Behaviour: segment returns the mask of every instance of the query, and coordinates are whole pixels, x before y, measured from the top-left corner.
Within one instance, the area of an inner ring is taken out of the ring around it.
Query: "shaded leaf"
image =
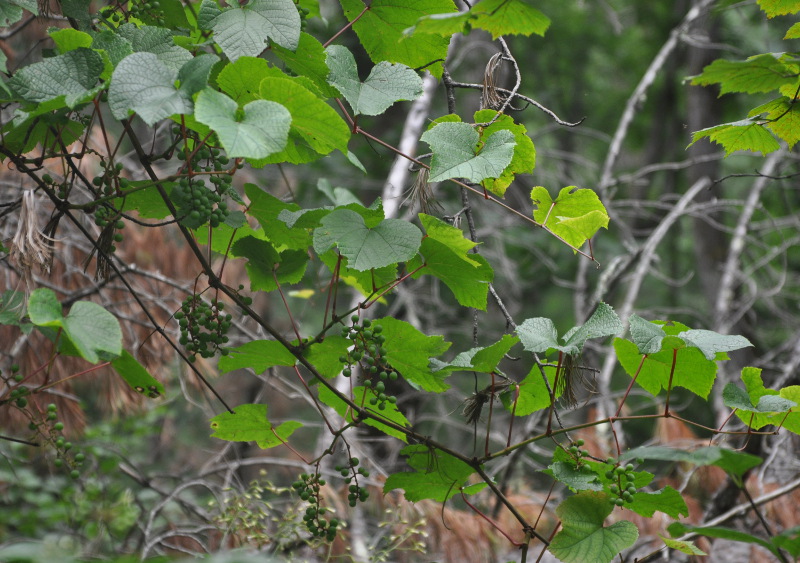
[[[504,129],[497,131],[486,138],[482,144],[479,132],[471,125],[464,123],[444,122],[436,125],[422,135],[421,140],[429,144],[433,152],[429,181],[436,182],[452,178],[463,178],[477,183],[487,178],[499,178],[512,160],[516,143],[513,132]]]
[[[760,152],[764,155],[779,149],[780,145],[770,133],[765,129],[763,121],[749,119],[736,122],[718,125],[695,132],[692,138],[691,146],[699,140],[705,138],[723,146],[727,156],[738,150],[746,150],[756,152]]]
[[[40,62],[28,65],[18,70],[7,84],[23,99],[30,102],[40,103],[64,97],[64,104],[71,108],[92,98],[99,89],[97,82],[104,69],[102,57],[92,49],[78,48],[67,53],[46,59]]]
[[[467,494],[474,494],[485,487],[486,483],[465,487],[467,480],[475,471],[472,467],[460,460],[440,451],[429,449],[422,445],[412,445],[404,447],[400,453],[405,456],[409,465],[417,471],[411,472],[399,472],[389,475],[384,485],[384,493],[403,488],[405,498],[413,503],[425,499],[430,499],[440,502],[444,502],[463,491]]]
[[[163,385],[157,380],[127,351],[123,350],[120,356],[111,361],[111,363],[116,372],[121,376],[130,387],[139,393],[154,399],[164,394],[165,390]]]
[[[494,39],[500,36],[516,34],[528,36],[532,34],[544,35],[550,24],[550,19],[539,11],[531,6],[524,0],[481,0],[466,12],[456,13],[435,14],[421,18],[413,29],[407,30],[407,34],[416,33],[434,33],[448,37],[459,32],[466,33],[473,29],[482,29],[491,33]]]
[[[195,105],[195,118],[215,131],[228,156],[257,159],[264,158],[283,149],[286,144],[291,123],[291,115],[288,110],[278,103],[264,100],[256,100],[244,106],[241,119],[237,116],[238,104],[226,95],[209,88],[198,93]]]
[[[613,506],[605,495],[594,493],[580,493],[566,499],[557,507],[556,512],[562,523],[562,528],[553,539],[549,547],[550,551],[564,563],[584,563],[588,561],[595,563],[608,563],[623,550],[633,545],[638,537],[638,530],[633,523],[626,521],[619,521],[607,527],[603,526],[605,518],[611,513]]]
[[[346,46],[332,45],[326,49],[326,63],[330,70],[327,81],[338,89],[352,107],[354,114],[380,115],[396,102],[402,100],[414,100],[422,94],[422,80],[416,72],[404,65],[380,62],[372,69],[367,79],[362,83],[359,79],[355,58]]]
[[[321,226],[314,231],[314,250],[321,255],[333,246],[337,247],[340,253],[348,259],[350,267],[360,271],[387,266],[399,262],[407,261],[415,255],[420,246],[422,234],[414,224],[398,219],[385,219],[372,228],[367,226],[362,216],[354,211],[340,208],[335,210],[321,220]]]
[[[228,355],[221,357],[218,364],[219,369],[223,374],[238,369],[250,368],[257,374],[261,374],[269,368],[276,366],[294,366],[297,360],[294,355],[279,342],[271,340],[253,340],[236,347],[228,349]]]
[[[692,84],[701,85],[720,84],[720,95],[732,92],[755,93],[767,92],[776,89],[785,84],[793,83],[797,80],[798,65],[782,62],[781,57],[769,53],[751,57],[744,61],[730,61],[719,58],[704,68],[702,73],[692,79]]]
[[[438,393],[447,390],[450,386],[443,381],[443,375],[433,371],[429,365],[430,359],[441,355],[452,345],[439,335],[429,336],[424,334],[408,323],[389,317],[372,321],[373,325],[380,324],[383,328],[382,334],[386,339],[383,345],[386,349],[388,362],[398,371],[403,378],[416,388]]]

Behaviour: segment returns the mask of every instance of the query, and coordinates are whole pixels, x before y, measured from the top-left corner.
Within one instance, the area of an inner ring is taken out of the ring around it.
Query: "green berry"
[[[28,402],[26,398],[22,397],[21,397],[16,400],[16,403],[17,407],[21,408],[25,408],[27,406]]]
[[[58,422],[53,425],[54,430],[58,431],[62,431],[64,429],[64,425],[62,422]]]
[[[77,470],[73,470],[70,472],[70,476],[73,480],[77,480],[80,476],[80,472]]]

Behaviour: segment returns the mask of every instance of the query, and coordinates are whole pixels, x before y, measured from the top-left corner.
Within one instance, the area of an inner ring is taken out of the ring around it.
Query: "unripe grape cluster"
[[[365,319],[359,325],[360,317],[354,314],[351,318],[352,326],[342,328],[342,336],[353,341],[353,349],[339,358],[340,362],[347,365],[342,372],[345,377],[351,377],[353,370],[353,366],[359,363],[364,384],[373,395],[369,401],[370,405],[375,406],[380,410],[385,410],[387,403],[395,405],[397,398],[386,393],[386,386],[388,382],[397,380],[400,374],[387,362],[387,350],[383,345],[386,339],[382,334],[383,327],[379,324],[373,325],[369,319]]]
[[[124,238],[120,231],[125,227],[124,221],[119,218],[119,214],[112,209],[102,205],[96,208],[94,215],[94,221],[97,226],[101,228],[103,233],[105,233],[110,243],[102,249],[108,253],[112,253],[116,251],[116,243],[122,242]]]
[[[170,197],[177,209],[182,224],[190,228],[196,228],[207,223],[214,229],[226,220],[229,214],[227,202],[224,198],[225,194],[229,192],[233,178],[231,174],[226,172],[225,167],[230,161],[228,157],[221,153],[220,149],[203,146],[192,155],[184,150],[177,151],[177,156],[182,160],[191,159],[187,166],[190,176],[181,178],[178,183],[173,189]],[[202,177],[195,175],[196,172],[219,173],[206,175],[215,189],[210,189]]]
[[[310,533],[315,537],[324,538],[331,543],[335,538],[340,522],[337,518],[326,519],[325,514],[330,510],[320,505],[320,490],[327,482],[316,474],[303,473],[298,480],[294,482],[292,486],[299,495],[301,499],[309,503],[303,517],[304,524]]]
[[[609,487],[610,492],[616,497],[611,501],[617,506],[622,506],[633,501],[633,495],[637,492],[637,488],[634,483],[636,476],[634,472],[634,465],[630,463],[626,465],[616,465],[614,458],[609,458],[605,461],[610,465],[614,465],[614,468],[606,472],[605,477],[613,482]],[[645,460],[637,459],[637,462],[641,464]]]
[[[356,457],[351,457],[346,465],[335,465],[335,470],[340,472],[341,476],[345,478],[346,483],[348,483],[348,502],[351,507],[355,507],[357,503],[366,501],[370,494],[367,489],[358,484],[358,477],[359,475],[365,478],[369,477],[369,471],[363,467],[359,467],[360,460]]]
[[[309,10],[300,5],[296,2],[298,11],[301,21],[301,30],[305,31],[307,24],[307,18],[309,14]]]
[[[222,355],[227,355],[227,350],[220,347],[229,341],[227,334],[232,322],[232,315],[223,313],[225,304],[214,299],[209,303],[205,301],[198,295],[192,294],[184,300],[179,311],[174,314],[179,323],[181,334],[179,342],[190,352],[189,361],[195,361],[198,354],[204,358],[211,358],[219,350]]]

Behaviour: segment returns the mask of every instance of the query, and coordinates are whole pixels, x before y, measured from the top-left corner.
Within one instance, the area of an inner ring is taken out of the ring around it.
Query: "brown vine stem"
[[[366,5],[362,11],[354,19],[344,26],[322,45],[323,49],[326,48],[343,33],[353,26],[365,13],[371,9],[371,5]]]
[[[483,513],[483,512],[468,501],[466,496],[461,490],[460,492],[463,502],[479,516],[487,522],[506,538],[510,543],[516,547],[522,547],[523,544],[514,540],[493,520]]]
[[[669,380],[667,390],[666,402],[665,406],[664,417],[669,417],[670,415],[669,409],[670,399],[674,374],[677,362],[677,349],[674,349],[673,352],[672,362],[670,370]]]

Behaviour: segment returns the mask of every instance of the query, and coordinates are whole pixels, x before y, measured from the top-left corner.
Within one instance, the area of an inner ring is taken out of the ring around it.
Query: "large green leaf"
[[[175,44],[172,31],[162,27],[146,26],[138,27],[131,23],[126,23],[116,30],[117,35],[127,40],[131,45],[134,52],[146,52],[154,54],[163,65],[175,71],[179,70],[194,57],[191,52]]]
[[[269,159],[278,162],[284,160],[294,163],[305,162],[296,149],[309,148],[316,153],[314,157],[327,154],[336,149],[346,153],[350,134],[350,128],[333,108],[310,91],[291,79],[285,78],[265,78],[260,85],[260,97],[280,104],[290,111],[292,120],[288,143],[284,152],[274,155]]]
[[[573,461],[557,461],[548,466],[543,472],[568,486],[571,490],[576,491],[586,490],[597,491],[603,490],[603,484],[600,482],[598,474],[593,471],[586,465],[577,466]]]
[[[212,418],[210,426],[214,431],[211,436],[227,441],[244,442],[255,441],[260,448],[265,449],[274,447],[283,444],[296,429],[302,427],[302,423],[295,421],[286,421],[276,428],[267,420],[267,406],[259,404],[244,404],[237,407],[234,412],[225,412]]]
[[[411,445],[404,448],[400,453],[406,456],[408,464],[417,471],[411,472],[399,472],[391,474],[387,479],[384,485],[384,493],[397,489],[403,489],[405,498],[411,502],[415,502],[425,499],[430,499],[440,502],[445,502],[450,498],[463,492],[467,494],[477,493],[485,487],[487,483],[480,483],[470,486],[466,485],[467,480],[476,470],[462,461],[442,452],[427,448],[423,445]]]
[[[399,219],[385,219],[372,228],[367,226],[362,216],[354,211],[340,208],[335,210],[321,220],[321,226],[314,231],[314,250],[321,255],[333,246],[337,247],[340,253],[348,259],[350,267],[360,271],[379,268],[411,259],[419,249],[422,238],[422,232],[413,224]]]
[[[532,34],[544,35],[550,24],[550,19],[532,6],[525,0],[481,0],[475,4],[468,11],[459,13],[434,14],[420,19],[410,33],[431,33],[448,36],[461,32],[467,33],[472,29],[482,29],[491,33],[494,39],[503,35],[518,34],[528,36]]]
[[[556,199],[552,199],[546,188],[539,186],[533,188],[531,192],[531,199],[536,208],[533,213],[534,219],[548,229],[559,236],[576,249],[581,246],[601,228],[608,228],[609,216],[604,206],[595,192],[589,189],[580,189],[575,186],[569,186],[562,189]]]
[[[287,49],[278,45],[274,45],[272,50],[286,65],[292,72],[310,79],[321,93],[326,97],[338,97],[340,93],[327,82],[328,75],[330,71],[326,62],[327,54],[321,43],[314,37],[306,33],[301,33],[298,46],[295,50]]]
[[[447,285],[462,306],[476,308],[482,310],[486,310],[489,285],[493,279],[494,272],[489,264],[482,256],[469,252],[476,244],[465,237],[462,231],[432,216],[420,214],[419,218],[426,232],[419,250],[421,256],[408,264],[408,269],[412,270],[421,267],[412,277],[417,278],[425,274],[433,275]]]
[[[85,301],[79,301],[73,304],[67,316],[62,315],[61,305],[53,291],[42,287],[32,292],[28,302],[28,314],[33,324],[43,327],[59,328],[72,346],[72,351],[92,363],[97,363],[102,359],[112,359],[122,354],[122,332],[118,321],[112,314],[96,303]]]
[[[214,38],[225,54],[233,61],[242,56],[250,56],[255,57],[265,50],[269,40],[291,50],[296,49],[300,38],[301,22],[299,14],[293,0],[251,0],[241,8],[238,4],[222,11],[213,0],[202,0],[198,22],[204,29],[214,30]]]
[[[293,366],[297,361],[294,355],[279,342],[272,340],[255,340],[244,343],[240,346],[228,349],[228,355],[220,357],[218,367],[223,374],[237,369],[250,368],[257,374],[261,374],[269,368],[276,366]]]
[[[452,178],[464,178],[472,182],[480,182],[487,178],[499,178],[512,160],[516,143],[514,133],[504,129],[495,132],[482,140],[478,131],[472,126],[466,123],[444,122],[436,125],[421,136],[421,140],[429,144],[433,152],[429,181],[440,181]]]
[[[254,184],[247,184],[243,187],[250,202],[248,209],[248,214],[259,222],[267,237],[274,245],[297,250],[306,249],[312,242],[311,234],[304,228],[291,228],[278,218],[285,211],[290,213],[301,210],[297,204],[284,202],[273,196]]]
[[[415,24],[419,18],[431,14],[454,12],[458,11],[452,0],[373,0],[364,13],[365,5],[361,0],[341,0],[345,15],[351,22],[364,12],[353,27],[372,61],[376,63],[384,61],[401,63],[413,68],[425,66],[435,77],[442,77],[442,62],[446,58],[450,38],[429,34],[419,34],[409,37],[404,34],[405,30]]]
[[[278,78],[288,76],[277,68],[272,66],[264,59],[246,56],[238,58],[235,62],[228,63],[219,73],[216,79],[217,84],[221,90],[242,105],[261,98],[260,87],[262,80],[269,77]]]
[[[459,371],[468,371],[484,373],[489,373],[494,372],[500,362],[514,345],[520,340],[512,335],[506,334],[497,342],[487,347],[477,347],[458,354],[452,361],[446,364],[438,365],[437,373],[445,369],[449,373]]]
[[[93,41],[93,37],[87,33],[69,28],[67,29],[56,29],[49,32],[50,37],[56,45],[58,52],[62,54],[80,48],[88,48],[92,46]]]
[[[785,413],[790,411],[794,407],[799,405],[795,402],[776,395],[763,395],[757,399],[755,403],[746,390],[739,387],[732,383],[728,383],[723,391],[723,401],[725,406],[729,408],[741,411],[755,413]]]
[[[766,129],[764,120],[749,119],[741,121],[723,124],[711,127],[693,133],[692,141],[689,146],[704,138],[722,145],[727,156],[736,151],[741,150],[760,152],[764,155],[779,149],[780,145],[770,132]]]
[[[228,156],[252,159],[262,159],[283,149],[286,144],[291,123],[291,114],[286,108],[275,102],[263,100],[256,100],[244,106],[240,115],[236,102],[224,94],[208,88],[198,93],[195,105],[195,118],[215,131]]]
[[[116,119],[125,119],[130,111],[137,113],[149,126],[172,115],[192,113],[193,109],[192,97],[197,86],[204,87],[211,67],[217,59],[211,55],[204,55],[187,63],[181,71],[177,72],[163,64],[154,53],[140,52],[125,57],[117,66],[112,75],[109,91],[109,106]],[[186,82],[186,86],[176,87],[175,82],[182,75]]]
[[[787,63],[781,60],[781,55],[763,54],[748,58],[746,61],[731,61],[719,59],[704,68],[701,74],[693,78],[692,84],[701,85],[720,84],[720,95],[732,92],[759,93],[775,90],[785,84],[794,84],[797,78],[797,74],[800,69],[797,64]]]
[[[422,94],[422,81],[417,73],[405,65],[380,62],[372,69],[367,79],[362,83],[359,79],[355,58],[345,46],[333,45],[326,49],[327,56],[326,63],[330,70],[328,82],[338,89],[352,107],[354,114],[380,115],[396,102],[402,100],[414,100]]]
[[[71,108],[90,99],[99,91],[98,80],[104,68],[102,57],[92,49],[78,48],[72,51],[23,67],[8,81],[8,85],[23,99],[30,102],[40,103],[64,97],[64,104]]]
[[[634,314],[629,317],[629,328],[632,340],[636,346],[639,353],[643,355],[655,353],[661,350],[662,341],[667,335],[660,324],[648,321]]]
[[[303,277],[309,259],[307,251],[297,250],[285,250],[279,253],[272,244],[253,236],[248,236],[238,240],[232,245],[231,252],[234,257],[246,257],[248,261],[246,267],[250,281],[250,286],[253,291],[272,291],[278,288],[278,284],[293,284],[299,282]]]
[[[638,530],[633,523],[626,521],[619,521],[607,526],[603,526],[605,518],[611,513],[614,507],[605,495],[587,492],[566,498],[556,509],[556,513],[561,520],[562,528],[550,543],[549,550],[564,563],[609,563],[623,550],[633,545],[638,537]]]
[[[677,519],[681,516],[689,516],[689,511],[683,496],[676,490],[671,487],[668,486],[656,492],[638,492],[634,494],[632,502],[626,504],[626,507],[640,515],[650,519],[658,511],[662,512],[672,518]]]
[[[413,386],[427,391],[440,393],[451,387],[442,380],[447,375],[432,370],[430,366],[430,359],[441,355],[450,347],[451,343],[444,340],[442,336],[437,335],[429,336],[424,334],[408,323],[388,317],[374,320],[373,325],[381,325],[383,329],[381,334],[385,337],[384,347],[388,361],[400,374],[407,381]]]

